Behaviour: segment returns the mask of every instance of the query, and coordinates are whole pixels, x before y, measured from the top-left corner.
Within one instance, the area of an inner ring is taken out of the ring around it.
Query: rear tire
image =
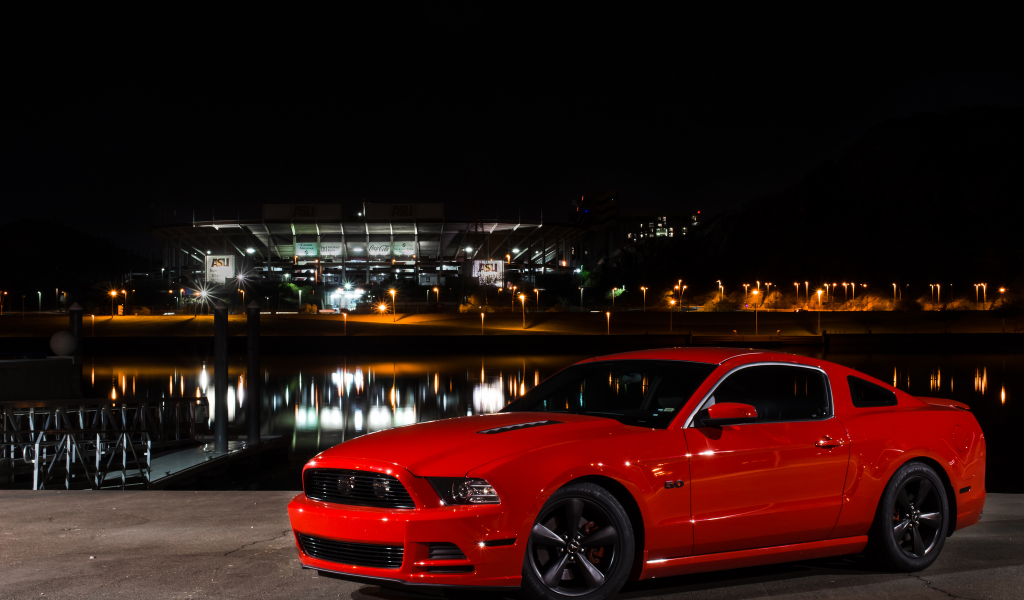
[[[634,552],[634,537],[631,523],[625,510],[616,498],[603,488],[590,482],[566,485],[551,496],[539,513],[530,535],[524,561],[521,593],[524,597],[534,600],[604,600],[617,594],[626,581],[632,567]]]
[[[936,560],[944,545],[949,523],[949,506],[945,488],[935,471],[927,464],[912,461],[905,464],[896,471],[883,492],[869,538],[868,555],[884,569],[903,572],[924,570]]]

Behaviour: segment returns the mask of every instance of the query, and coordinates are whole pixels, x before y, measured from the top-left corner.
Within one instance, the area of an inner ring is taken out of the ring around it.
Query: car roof
[[[690,347],[688,348],[667,348],[643,350],[600,356],[580,361],[580,363],[614,360],[668,360],[685,361],[719,365],[738,356],[757,354],[772,354],[747,348],[732,348],[706,347],[696,348]]]

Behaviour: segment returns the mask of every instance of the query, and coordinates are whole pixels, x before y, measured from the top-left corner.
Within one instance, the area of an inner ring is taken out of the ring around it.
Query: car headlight
[[[430,477],[427,478],[445,505],[486,504],[500,504],[500,498],[494,489],[486,480],[471,478],[452,478]]]

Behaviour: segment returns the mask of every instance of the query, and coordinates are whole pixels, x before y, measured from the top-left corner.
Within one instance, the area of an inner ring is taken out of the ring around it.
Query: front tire
[[[879,506],[875,521],[869,536],[869,554],[884,568],[895,571],[908,572],[923,570],[936,560],[944,545],[949,523],[949,507],[945,489],[935,470],[922,462],[908,462],[898,469],[885,488]]]
[[[591,483],[580,483],[566,486],[552,494],[539,513],[531,531],[523,567],[522,591],[525,596],[537,600],[564,600],[568,598],[583,600],[602,600],[614,596],[623,586],[631,570],[634,554],[634,537],[631,523],[625,510],[616,498],[604,488]]]

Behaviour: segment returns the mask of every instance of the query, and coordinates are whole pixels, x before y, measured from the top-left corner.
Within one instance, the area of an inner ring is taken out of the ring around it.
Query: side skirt
[[[666,559],[648,560],[644,566],[640,579],[644,579],[756,566],[834,556],[860,553],[866,546],[869,538],[865,535],[853,537],[825,540],[795,544]]]

